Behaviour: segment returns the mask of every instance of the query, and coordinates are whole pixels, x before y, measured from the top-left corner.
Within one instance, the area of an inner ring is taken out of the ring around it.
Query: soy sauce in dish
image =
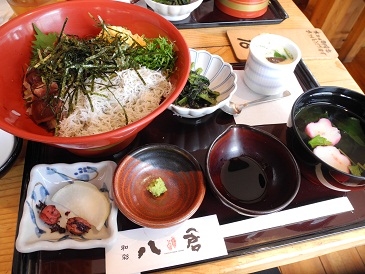
[[[265,192],[267,185],[267,179],[265,174],[262,168],[256,161],[249,157],[245,156],[241,156],[230,159],[223,164],[220,175],[222,183],[225,189],[229,194],[229,195],[238,200],[245,202],[255,202],[262,198]]]

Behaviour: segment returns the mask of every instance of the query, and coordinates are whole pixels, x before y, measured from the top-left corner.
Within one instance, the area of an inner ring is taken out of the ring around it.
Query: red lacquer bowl
[[[86,156],[98,156],[115,153],[130,144],[137,134],[170,105],[178,96],[185,84],[190,71],[190,58],[189,49],[183,37],[173,24],[154,12],[141,7],[116,1],[85,0],[83,1],[70,1],[53,4],[39,8],[28,13],[16,17],[0,27],[0,128],[12,134],[21,138],[48,144],[67,149],[74,153]],[[68,19],[64,33],[82,36],[99,34],[100,29],[95,26],[95,22],[90,18],[89,12],[95,17],[100,16],[108,24],[128,27],[133,33],[144,34],[148,39],[161,36],[166,37],[175,42],[178,57],[176,65],[177,69],[170,79],[176,87],[172,94],[154,111],[142,119],[123,127],[106,133],[83,137],[56,137],[51,133],[36,124],[28,117],[22,96],[22,86],[24,71],[29,63],[31,52],[31,42],[34,38],[33,22],[44,32],[60,32],[67,16]]]
[[[197,211],[203,200],[206,190],[203,173],[199,164],[195,158],[188,152],[174,145],[164,144],[151,144],[138,148],[126,156],[124,158],[118,166],[115,173],[113,185],[115,201],[120,211],[129,219],[133,222],[141,226],[153,228],[164,228],[173,226],[181,223],[188,219]],[[154,197],[147,189],[148,185],[157,178],[161,178],[165,184],[167,191],[158,197]]]
[[[234,17],[241,18],[256,18],[261,16],[267,12],[269,1],[267,0],[215,0],[215,4],[218,9],[225,13]]]

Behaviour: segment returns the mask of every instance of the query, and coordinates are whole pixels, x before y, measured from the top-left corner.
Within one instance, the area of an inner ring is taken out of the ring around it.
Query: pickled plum
[[[88,232],[91,228],[91,225],[84,219],[80,217],[74,217],[69,219],[68,220],[66,226],[67,232],[68,230],[71,234],[78,235],[78,236]]]
[[[349,168],[350,164],[351,166],[351,161],[344,155],[340,152],[340,150],[333,146],[317,146],[313,151],[314,154],[323,161],[335,168],[341,171],[348,173],[350,173]]]
[[[54,205],[46,205],[41,211],[39,215],[40,219],[44,222],[49,225],[53,225],[56,224],[61,216],[60,212],[57,209]]]
[[[339,142],[341,138],[341,134],[339,129],[335,127],[333,127],[331,121],[326,118],[322,118],[317,121],[319,122],[312,122],[307,125],[305,129],[305,133],[311,138],[313,138],[319,135],[320,136],[326,139],[334,145],[335,145]]]
[[[46,224],[50,227],[52,233],[57,231],[62,234],[66,232],[66,230],[75,235],[80,236],[87,232],[92,228],[88,221],[80,217],[75,217],[67,219],[66,228],[60,226],[59,221],[61,217],[61,213],[56,207],[55,205],[47,205],[43,202],[39,200],[39,205],[35,206],[40,210],[39,215],[40,219]],[[66,212],[65,214],[67,217],[70,212]]]

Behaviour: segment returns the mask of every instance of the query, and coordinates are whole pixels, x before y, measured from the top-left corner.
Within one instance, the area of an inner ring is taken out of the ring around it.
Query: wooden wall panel
[[[355,56],[359,53],[360,49],[365,46],[365,7],[363,7],[362,11],[357,20],[355,21],[353,26],[346,38],[345,40],[338,51],[339,55],[339,58],[345,62],[349,62],[353,60]]]
[[[331,253],[321,256],[320,255],[320,259],[327,274],[328,273],[334,274],[355,273],[365,273],[365,266],[356,248],[351,248],[353,249],[348,249]]]
[[[291,264],[285,265],[279,267],[281,274],[294,274],[292,273],[299,274],[306,274],[310,273],[317,274],[326,274],[326,271],[323,266],[318,256],[315,258],[306,260]]]
[[[340,55],[340,59],[345,62],[349,62],[354,58],[361,48],[365,46],[364,16],[365,4],[365,0],[309,0],[306,11],[312,24],[317,28],[321,28],[336,50],[340,53],[342,47],[345,46],[345,48]]]

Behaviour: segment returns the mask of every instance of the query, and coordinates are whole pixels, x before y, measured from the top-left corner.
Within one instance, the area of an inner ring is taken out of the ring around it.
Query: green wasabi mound
[[[167,189],[164,182],[161,178],[158,178],[154,180],[148,185],[147,189],[154,197],[158,197],[167,191]]]

